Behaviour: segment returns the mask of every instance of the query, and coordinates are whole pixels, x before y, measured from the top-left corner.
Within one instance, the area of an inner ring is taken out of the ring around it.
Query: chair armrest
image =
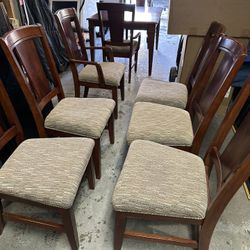
[[[101,50],[106,51],[107,54],[110,62],[114,62],[114,58],[113,54],[112,49],[111,47],[99,46],[89,46],[84,48],[87,48],[85,49],[96,50]]]
[[[141,36],[141,33],[139,32],[132,38],[135,39],[139,38],[140,40]]]
[[[77,64],[90,65],[99,65],[99,63],[92,61],[88,61],[77,59],[69,59],[69,63],[70,62]]]
[[[106,88],[104,87],[106,86],[105,81],[103,71],[100,64],[96,62],[90,61],[81,60],[77,59],[69,59],[69,62],[72,63],[76,64],[91,65],[95,66],[97,71],[98,76],[98,80],[100,87]]]
[[[133,39],[137,39],[138,37],[138,49],[139,51],[141,40],[141,34],[139,31],[133,38]]]

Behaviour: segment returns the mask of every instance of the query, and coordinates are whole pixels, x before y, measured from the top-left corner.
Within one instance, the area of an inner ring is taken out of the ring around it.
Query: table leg
[[[158,50],[159,34],[160,30],[160,20],[159,22],[156,29],[156,50]]]
[[[94,30],[95,26],[90,22],[89,23],[89,34],[90,42],[90,46],[95,46],[95,37]],[[93,49],[90,50],[91,57],[91,61],[95,61],[95,50]]]
[[[149,62],[148,69],[148,75],[151,76],[152,72],[153,58],[154,46],[155,32],[155,28],[156,30],[155,23],[154,25],[150,25],[148,28],[147,33],[148,49]]]

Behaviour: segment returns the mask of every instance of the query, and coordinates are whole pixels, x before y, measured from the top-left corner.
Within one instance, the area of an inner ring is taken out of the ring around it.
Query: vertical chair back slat
[[[33,40],[26,40],[21,43],[17,45],[13,51],[16,55],[20,64],[24,71],[24,72],[28,79],[29,84],[33,91],[36,99],[37,101],[41,101],[41,99],[49,93],[51,89],[49,80],[47,78],[39,57],[36,46]],[[32,61],[34,63],[29,63]],[[29,51],[29,53],[26,52]]]
[[[46,137],[47,135],[44,126],[43,112],[47,106],[51,104],[52,99],[56,96],[58,100],[64,99],[64,94],[54,60],[45,35],[43,29],[40,25],[32,25],[25,27],[21,27],[8,33],[2,38],[0,38],[0,44],[10,64],[22,91],[24,94],[33,115],[37,128],[40,137]],[[45,72],[41,63],[41,59],[38,54],[36,44],[40,42],[44,55],[44,57],[50,70],[50,75],[48,76]]]
[[[123,46],[128,46],[128,44],[124,44],[124,31],[126,27],[125,17],[126,15],[130,15],[129,21],[134,22],[135,14],[135,5],[131,4],[108,3],[97,3],[99,22],[100,20],[100,30],[102,34],[102,40],[103,44],[107,43],[108,45],[109,41],[108,42],[105,38],[105,34],[104,29],[105,26],[109,27],[110,32],[110,43],[112,43],[112,45]],[[133,28],[131,28],[130,31],[130,38],[132,42],[133,34]]]
[[[67,53],[70,57],[70,59],[73,59],[84,60],[88,61],[88,57],[85,44],[84,39],[82,32],[83,32],[80,26],[75,9],[73,8],[68,8],[66,9],[58,10],[56,13],[55,17],[58,25],[58,27],[61,31],[62,39],[63,37],[65,48],[66,46]]]
[[[229,144],[223,152],[221,156],[221,160],[223,173],[223,181],[224,181],[229,177],[232,172],[237,170],[237,168],[241,165],[242,161],[246,158],[249,153],[250,145],[250,126],[249,128],[250,120],[250,115],[249,115],[245,117],[245,122],[241,125],[239,130],[236,134],[231,140]]]
[[[195,135],[192,147],[192,153],[198,153],[199,151],[200,145],[202,141],[200,138],[203,138],[214,115],[222,101],[233,80],[242,64],[246,56],[246,48],[235,40],[225,37],[223,37],[220,42],[219,46],[213,55],[219,63],[219,65],[214,67],[211,76],[206,76],[209,77],[208,85],[204,86],[202,93],[200,95],[193,98],[188,108],[193,123],[194,135]]]
[[[209,243],[211,239],[214,229],[221,215],[228,204],[235,194],[250,175],[250,113],[248,113],[240,127],[233,136],[221,154],[219,152],[219,148],[216,147],[210,151],[205,158],[205,162],[212,165],[216,162],[210,159],[212,151],[217,151],[218,155],[217,160],[221,168],[221,182],[219,187],[216,193],[209,203],[207,213],[201,228],[199,240],[199,249],[208,249]],[[248,82],[248,90],[246,95],[242,94],[241,96],[242,100],[246,100],[250,93],[249,88],[250,84]],[[224,133],[229,130],[222,127],[222,130],[219,132],[222,132],[224,139]],[[229,119],[235,120],[234,112],[229,114],[234,118],[230,117]],[[241,101],[239,101],[237,105],[241,105]],[[217,139],[217,144],[219,141]]]
[[[207,80],[204,76],[204,70],[211,59],[211,55],[212,55],[216,48],[216,46],[219,42],[221,34],[225,31],[225,26],[220,23],[213,21],[215,22],[212,22],[206,34],[201,48],[198,54],[191,72],[188,78],[187,83],[188,92],[190,93],[191,91],[194,87],[197,82],[199,82],[199,85],[202,85],[201,81],[202,82]],[[211,73],[211,68],[207,70],[207,74]]]

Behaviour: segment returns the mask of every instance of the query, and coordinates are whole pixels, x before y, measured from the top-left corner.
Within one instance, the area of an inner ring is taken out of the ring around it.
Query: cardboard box
[[[250,37],[250,0],[170,0],[169,20],[168,31],[169,34],[175,34],[198,35],[204,36],[206,33],[209,26],[212,21],[216,21],[220,22],[225,25],[226,29],[226,34],[230,36],[237,37]]]

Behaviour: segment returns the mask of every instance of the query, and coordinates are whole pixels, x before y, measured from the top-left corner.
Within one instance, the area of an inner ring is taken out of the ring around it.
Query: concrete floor
[[[107,132],[102,137],[102,179],[97,181],[95,190],[89,190],[86,180],[84,180],[77,197],[74,206],[80,243],[80,249],[89,250],[113,250],[113,236],[114,214],[112,210],[111,198],[114,187],[121,170],[127,152],[126,141],[126,133],[135,97],[141,81],[147,76],[147,53],[144,33],[142,46],[139,55],[139,65],[137,75],[133,74],[131,84],[126,83],[126,94],[125,101],[119,101],[119,118],[115,123],[115,135],[116,137],[114,146],[109,144]],[[249,202],[246,198],[243,188],[241,188],[230,203],[223,214],[215,230],[210,247],[213,250],[245,250],[250,249],[250,231]],[[66,250],[70,249],[66,235],[25,225],[8,222],[3,233],[0,238],[0,249],[3,250]],[[167,80],[168,76],[169,68],[174,65],[178,40],[178,36],[167,36],[167,12],[165,11],[162,17],[159,50],[155,52],[152,77],[158,79]],[[149,232],[168,233],[172,234],[189,235],[189,231],[184,226],[139,222],[132,221],[128,223],[128,228],[140,229]],[[186,249],[186,248],[132,240],[124,240],[122,250],[165,250]],[[8,207],[10,211],[17,211],[30,214],[36,217],[47,218],[47,211],[39,210],[35,208],[13,203]],[[66,96],[73,96],[73,91],[72,76],[68,71],[61,75]],[[109,92],[90,90],[90,97],[99,96],[110,96]],[[216,125],[216,121],[211,128],[209,134],[203,147],[203,152]],[[57,214],[50,214],[51,217],[58,219]],[[122,62],[127,63],[123,59]]]

